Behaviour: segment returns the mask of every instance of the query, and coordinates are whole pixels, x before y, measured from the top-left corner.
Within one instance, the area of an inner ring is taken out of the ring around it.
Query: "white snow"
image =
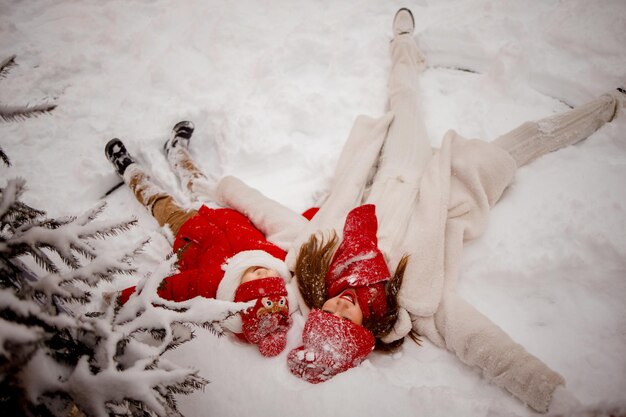
[[[465,136],[490,140],[525,121],[567,110],[626,82],[626,1],[591,2],[584,0],[492,0],[338,1],[275,0],[270,2],[209,0],[95,1],[45,0],[34,2],[7,0],[0,2],[0,59],[15,54],[17,64],[0,83],[0,105],[20,105],[54,101],[58,106],[51,114],[18,122],[0,123],[1,145],[14,165],[1,169],[3,180],[19,176],[28,180],[24,201],[55,216],[78,214],[96,205],[103,194],[119,180],[102,152],[108,139],[119,136],[133,155],[152,170],[153,177],[186,203],[161,149],[175,123],[186,118],[197,125],[190,151],[208,175],[234,174],[291,208],[303,212],[324,192],[351,124],[358,114],[382,115],[386,97],[387,56],[392,16],[399,7],[410,6],[416,17],[416,38],[430,61],[422,82],[426,124],[433,146],[438,146],[445,131],[452,128]],[[583,143],[551,154],[519,170],[515,181],[493,211],[487,233],[465,248],[459,292],[524,346],[564,376],[569,390],[588,408],[607,411],[626,404],[626,150],[626,116],[625,111]],[[200,330],[196,339],[167,354],[170,361],[198,368],[211,382],[203,391],[179,398],[180,408],[186,416],[354,415],[437,416],[527,416],[535,413],[445,352],[424,341],[422,348],[407,340],[399,354],[372,354],[359,367],[313,386],[290,375],[286,365],[286,351],[274,358],[262,358],[254,347]],[[100,218],[138,217],[139,225],[128,238],[152,237],[139,262],[140,273],[150,272],[168,251],[167,231],[163,232],[125,187],[106,198],[109,206]],[[288,349],[298,346],[303,322],[297,317],[288,336]],[[477,74],[452,68],[473,69]]]

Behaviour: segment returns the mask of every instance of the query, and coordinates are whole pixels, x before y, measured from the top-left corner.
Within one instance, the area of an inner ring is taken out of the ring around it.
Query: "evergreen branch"
[[[74,280],[80,281],[91,287],[95,286],[103,279],[109,281],[113,279],[115,275],[130,275],[137,271],[126,258],[129,256],[127,251],[123,249],[118,250],[109,250],[106,252],[98,252],[94,257],[90,262],[71,271],[67,271],[64,275],[67,281]]]
[[[100,202],[94,207],[86,212],[82,215],[77,218],[77,223],[82,226],[87,224],[96,219],[98,215],[102,213],[106,206],[106,202]]]
[[[18,242],[17,244],[10,243],[8,246],[10,250],[11,257],[18,257],[22,255],[28,254],[34,259],[37,264],[49,273],[58,273],[58,269],[53,261],[42,251],[37,247],[29,245],[25,243]]]
[[[195,338],[195,335],[193,331],[183,323],[179,322],[172,322],[172,331],[173,335],[172,339],[165,348],[165,351],[173,350],[179,346]]]
[[[0,275],[3,279],[0,279],[0,289],[5,288],[13,288],[18,291],[20,287],[19,282],[20,276],[20,272],[12,265],[10,265],[8,258],[3,255],[0,258]]]
[[[135,268],[131,267],[108,267],[106,271],[107,271],[106,275],[104,276],[119,275],[117,274],[126,275],[131,275],[136,273],[137,271]]]
[[[9,222],[4,218],[15,210],[19,213],[42,213],[18,201],[25,189],[25,180],[22,178],[14,178],[16,179],[9,180],[5,188],[0,189],[0,194],[1,198],[0,205],[0,221],[3,224]]]
[[[112,224],[110,222],[102,223],[93,223],[90,225],[84,225],[84,231],[77,236],[82,239],[104,238],[109,237],[117,236],[129,230],[137,224],[137,219],[129,219],[131,220],[119,221]]]
[[[181,384],[174,386],[170,388],[171,392],[177,394],[187,395],[197,390],[203,390],[204,388],[210,381],[200,376],[195,373],[189,375],[188,379],[187,379]]]
[[[208,381],[197,375],[197,371],[183,369],[160,358],[164,351],[172,349],[193,338],[194,333],[186,324],[202,322],[215,332],[221,332],[220,319],[231,315],[238,306],[228,302],[205,303],[176,303],[161,299],[157,294],[158,285],[171,270],[174,258],[158,266],[155,272],[142,286],[144,292],[127,304],[126,321],[118,325],[120,309],[116,303],[101,305],[106,310],[82,314],[79,303],[87,303],[92,297],[83,284],[95,286],[100,280],[135,271],[130,261],[144,246],[115,250],[108,247],[102,252],[94,238],[104,238],[122,233],[136,223],[135,219],[122,222],[94,222],[105,205],[99,205],[78,218],[45,219],[43,212],[32,209],[18,200],[24,184],[14,183],[0,192],[0,307],[0,343],[0,360],[0,371],[9,370],[9,379],[0,380],[0,390],[14,394],[11,399],[1,402],[4,410],[14,414],[27,409],[33,415],[67,416],[88,415],[148,415],[169,416],[180,415],[174,396],[204,388]],[[42,274],[39,268],[32,270],[16,257],[27,253],[38,264],[52,273]],[[22,361],[16,356],[2,355],[7,346],[13,346],[10,355],[16,352],[28,358]],[[37,384],[24,383],[22,377],[26,374],[37,378]],[[40,329],[41,340],[34,333],[16,334],[21,330],[32,331],[35,327]],[[87,386],[98,386],[98,390],[85,395]]]
[[[124,181],[120,181],[115,185],[113,186],[103,194],[100,198],[101,199],[103,199],[107,197],[115,191],[121,187],[125,184]]]
[[[31,106],[28,105],[24,106],[16,106],[0,105],[0,119],[9,122],[24,120],[28,118],[35,117],[52,111],[58,106],[55,104],[49,104],[45,103]]]
[[[71,216],[60,217],[62,218],[49,219],[45,219],[31,226],[36,226],[48,229],[56,229],[67,224],[69,224],[75,221],[75,217]]]
[[[62,298],[64,302],[70,304],[79,304],[84,305],[90,302],[91,300],[92,294],[89,292],[81,292],[81,294],[79,295],[74,295]]]
[[[78,362],[74,370],[66,381],[60,383],[64,390],[71,394],[76,393],[75,399],[79,408],[89,415],[102,415],[107,403],[119,404],[125,402],[133,403],[140,408],[148,405],[153,413],[160,416],[179,415],[178,411],[169,407],[167,401],[159,391],[157,387],[166,387],[169,391],[174,387],[191,386],[204,387],[208,381],[197,375],[197,371],[185,369],[166,369],[160,368],[139,370],[135,368],[125,370],[107,369],[94,373],[90,370],[88,362],[84,356]],[[88,386],[98,386],[99,390],[93,390],[89,396],[81,395]]]
[[[32,208],[19,201],[16,201],[9,205],[6,209],[0,216],[0,222],[3,230],[11,230],[11,234],[14,234],[16,229],[17,229],[28,223],[36,222],[39,217],[45,215],[45,212],[38,210]]]
[[[70,248],[72,251],[81,255],[85,258],[90,261],[93,261],[97,257],[95,253],[94,254],[94,249],[88,245],[84,244],[83,245],[79,245],[75,243],[71,243]],[[73,269],[77,269],[79,267],[77,267]]]
[[[26,324],[15,315],[11,309],[0,310],[0,327],[3,331],[0,334],[0,357],[19,353],[12,349],[5,349],[12,345],[22,345],[35,344],[42,340],[45,334],[44,330],[41,326]]]
[[[11,166],[11,164],[10,160],[6,154],[0,146],[0,159],[7,167]]]
[[[150,243],[151,239],[150,238],[146,238],[145,240],[135,247],[135,248],[132,252],[121,259],[120,261],[129,263],[138,255],[143,252],[145,246],[146,246]],[[170,258],[171,254],[166,255],[166,261],[170,263]],[[134,269],[133,272],[135,272]]]
[[[234,316],[240,313],[237,311],[229,311],[225,317],[219,319],[215,319],[210,321],[206,321],[198,323],[194,322],[190,323],[200,327],[208,331],[212,334],[217,337],[221,337],[226,334],[221,324]]]
[[[16,65],[15,61],[16,55],[13,55],[0,61],[0,79],[6,77],[6,76],[12,67]]]
[[[74,328],[88,329],[91,327],[86,323],[77,323],[73,317],[63,314],[51,315],[43,311],[39,304],[34,303],[29,299],[22,299],[9,290],[0,290],[0,308],[4,318],[31,326],[35,325],[44,328],[47,332],[55,329]],[[7,310],[13,314],[12,319],[5,315]]]
[[[71,249],[74,243],[70,242],[67,248],[54,246],[49,243],[45,242],[37,245],[40,249],[47,249],[54,252],[58,255],[65,265],[74,270],[80,268],[81,265],[79,259],[73,254]]]

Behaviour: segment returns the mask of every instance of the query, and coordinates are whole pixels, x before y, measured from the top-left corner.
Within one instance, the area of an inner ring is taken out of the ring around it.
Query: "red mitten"
[[[267,335],[259,341],[258,346],[259,352],[264,356],[268,357],[272,357],[277,355],[285,349],[287,341],[286,340],[286,331],[279,331],[274,332]]]
[[[303,345],[289,352],[287,359],[289,368],[293,374],[311,383],[319,383],[327,380],[338,374],[358,365],[374,349],[375,339],[371,332],[361,326],[347,320],[319,310],[312,310],[303,329]]]
[[[238,302],[249,301],[256,298],[256,304],[241,314],[243,335],[246,341],[257,345],[260,352],[263,356],[275,356],[284,350],[286,343],[286,334],[292,323],[290,316],[286,290],[283,279],[272,277],[247,282],[241,285],[237,290],[234,301]]]
[[[289,368],[293,374],[311,383],[319,383],[325,381],[341,371],[330,361],[323,357],[317,357],[314,350],[308,350],[301,346],[290,351],[287,358]]]

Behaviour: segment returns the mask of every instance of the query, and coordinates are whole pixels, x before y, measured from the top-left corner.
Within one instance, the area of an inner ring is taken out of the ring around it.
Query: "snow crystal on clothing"
[[[391,18],[404,3],[373,0],[335,2],[295,0],[222,2],[217,0],[172,1],[82,2],[43,0],[35,2],[3,2],[0,15],[0,50],[18,55],[10,79],[0,80],[0,104],[28,103],[46,96],[59,105],[51,114],[15,123],[0,123],[2,147],[13,163],[2,171],[3,179],[21,176],[29,180],[25,203],[47,210],[51,218],[90,209],[118,179],[102,152],[111,137],[120,137],[166,189],[178,198],[186,199],[163,154],[162,146],[176,121],[192,120],[197,127],[189,147],[203,172],[233,174],[299,213],[311,206],[327,187],[343,143],[357,114],[381,115],[385,108]],[[492,212],[488,231],[465,249],[458,291],[515,339],[566,377],[568,388],[587,406],[606,411],[626,402],[626,358],[625,354],[626,298],[626,194],[621,191],[626,180],[625,118],[623,113],[583,143],[542,158],[518,171],[515,181]],[[545,1],[444,0],[410,3],[416,22],[415,37],[428,58],[421,85],[426,127],[433,146],[438,146],[444,133],[451,128],[466,136],[490,140],[529,120],[535,120],[581,104],[624,83],[626,2],[619,0],[593,4],[585,0]],[[277,398],[281,414],[310,416],[328,414],[387,416],[391,406],[396,416],[529,416],[535,413],[426,340],[420,349],[408,340],[397,357],[374,353],[363,364],[323,384],[311,385],[291,375],[284,362],[287,350],[299,346],[304,319],[295,317],[286,352],[268,360],[247,345],[196,330],[196,339],[168,353],[169,360],[197,368],[212,382],[203,392],[177,398],[185,416],[223,415],[243,416],[276,414]],[[129,234],[138,240],[147,230],[152,240],[139,268],[150,272],[169,247],[155,221],[124,186],[108,197],[107,217],[138,216],[139,226]]]

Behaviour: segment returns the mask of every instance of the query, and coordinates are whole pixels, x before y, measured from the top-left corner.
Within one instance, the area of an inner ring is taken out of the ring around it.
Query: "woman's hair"
[[[398,308],[397,295],[400,289],[409,258],[409,255],[404,255],[400,260],[396,268],[394,275],[385,284],[385,290],[387,298],[387,311],[381,316],[372,316],[368,319],[364,321],[363,326],[372,332],[376,340],[376,344],[375,348],[384,351],[392,351],[398,348],[404,342],[404,337],[389,343],[382,342],[381,338],[391,332],[398,317]]]
[[[335,232],[331,232],[327,240],[324,236],[318,238],[318,234],[313,234],[306,243],[301,246],[296,262],[295,271],[300,291],[303,298],[308,307],[313,308],[321,309],[327,297],[325,278],[331,263],[334,252],[339,241]]]
[[[325,279],[338,243],[336,232],[332,232],[327,238],[313,233],[306,243],[301,246],[296,262],[295,271],[301,295],[309,308],[321,309],[327,298],[326,284]],[[403,343],[404,338],[388,343],[382,342],[381,338],[391,332],[398,316],[398,308],[397,297],[408,262],[409,256],[405,255],[400,260],[392,277],[384,284],[387,298],[387,310],[382,317],[371,317],[363,322],[363,326],[373,334],[376,340],[376,349],[384,351],[393,351]]]

